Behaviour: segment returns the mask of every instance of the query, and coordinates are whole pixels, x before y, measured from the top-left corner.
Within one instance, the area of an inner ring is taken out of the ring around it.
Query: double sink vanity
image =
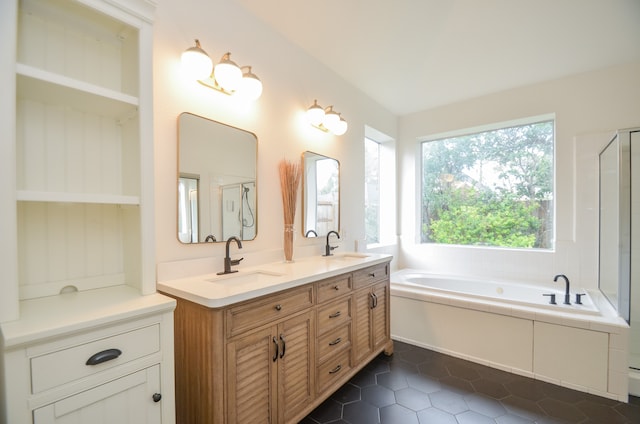
[[[158,282],[158,290],[176,299],[177,305],[174,316],[175,330],[176,414],[178,423],[297,423],[381,352],[392,355],[393,347],[390,337],[389,310],[390,255],[345,253],[339,255],[303,258],[290,263],[282,262],[253,267],[240,267],[237,272],[223,275],[211,274],[162,282]]]

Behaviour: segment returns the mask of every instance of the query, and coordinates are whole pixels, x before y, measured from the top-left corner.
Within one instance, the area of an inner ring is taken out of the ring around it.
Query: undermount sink
[[[220,275],[206,280],[206,281],[215,283],[226,284],[230,284],[263,283],[267,283],[271,282],[278,277],[282,276],[285,274],[272,271],[264,270],[256,270],[247,272],[239,271],[235,273]]]
[[[363,259],[369,257],[369,255],[360,253],[343,253],[345,254],[341,254],[329,256],[325,257],[328,259],[337,260],[356,260]]]

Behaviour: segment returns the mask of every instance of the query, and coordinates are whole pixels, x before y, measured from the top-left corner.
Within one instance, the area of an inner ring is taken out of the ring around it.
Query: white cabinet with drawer
[[[108,423],[129,424],[174,422],[173,321],[174,300],[159,294],[141,296],[130,287],[118,287],[24,301],[21,306],[22,315],[20,320],[0,324],[0,329],[3,354],[0,358],[0,374],[4,377],[0,392],[3,401],[0,405],[0,424],[90,423],[95,424]]]

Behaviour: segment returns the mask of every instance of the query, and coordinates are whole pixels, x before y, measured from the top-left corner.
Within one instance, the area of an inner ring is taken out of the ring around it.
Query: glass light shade
[[[333,129],[333,133],[338,136],[345,134],[348,128],[348,126],[347,122],[344,118],[340,117],[340,119]]]
[[[243,75],[241,85],[238,90],[238,94],[247,99],[252,100],[256,100],[261,96],[263,88],[262,84],[260,80],[256,75],[251,72],[251,67],[247,65],[247,71]]]
[[[206,52],[201,48],[198,40],[195,40],[196,46],[190,48],[184,51],[181,56],[181,67],[183,72],[189,79],[200,80],[208,78],[211,74],[213,67],[212,61]]]
[[[335,133],[335,129],[339,123],[341,117],[334,111],[330,105],[325,111],[325,115],[322,122],[325,127],[332,132]]]
[[[230,53],[226,53],[218,64],[214,67],[214,77],[218,84],[226,91],[232,92],[238,89],[242,81],[242,70],[234,62],[230,60]]]
[[[314,100],[314,104],[307,109],[306,116],[309,123],[315,126],[319,126],[323,121],[324,115],[325,117],[325,112],[323,108],[317,104],[317,100]]]

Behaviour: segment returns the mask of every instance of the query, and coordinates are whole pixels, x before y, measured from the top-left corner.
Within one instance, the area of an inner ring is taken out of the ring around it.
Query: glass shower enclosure
[[[629,345],[630,389],[631,394],[640,395],[640,247],[640,181],[640,128],[619,130],[612,140],[602,151],[599,158],[600,197],[599,214],[599,288],[619,313],[631,326]]]

